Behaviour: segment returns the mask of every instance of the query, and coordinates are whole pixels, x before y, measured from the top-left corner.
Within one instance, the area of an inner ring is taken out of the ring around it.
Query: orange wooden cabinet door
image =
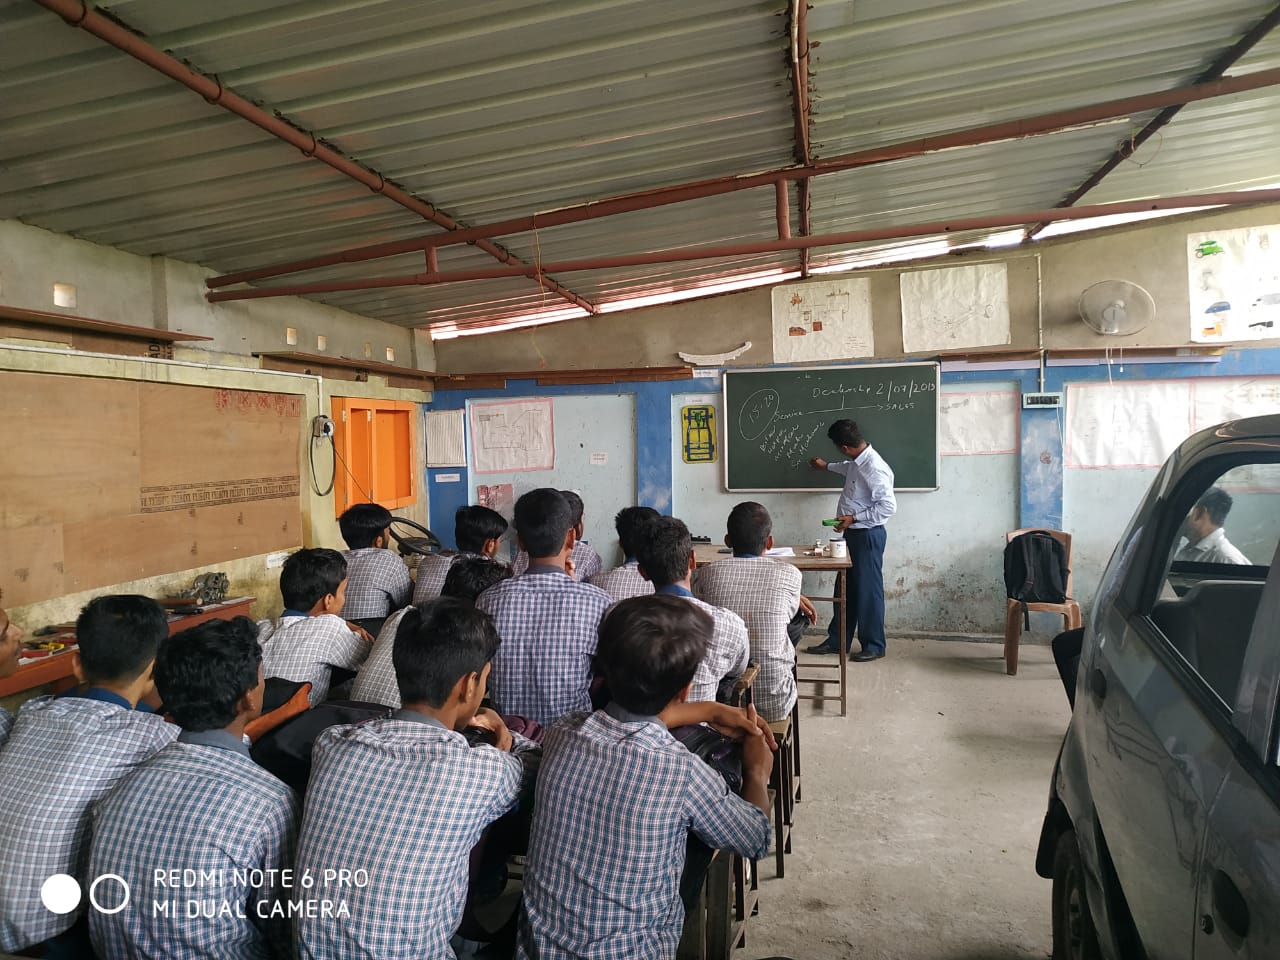
[[[332,415],[336,425],[334,443],[339,460],[334,489],[335,515],[340,515],[351,505],[363,502],[377,502],[391,510],[416,501],[415,472],[415,406],[412,402],[355,398],[333,397]]]

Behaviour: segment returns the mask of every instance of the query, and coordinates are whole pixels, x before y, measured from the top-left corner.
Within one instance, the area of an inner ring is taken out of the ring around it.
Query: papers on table
[[[794,557],[795,555],[793,548],[789,546],[771,548],[766,551],[765,556],[770,557]]]

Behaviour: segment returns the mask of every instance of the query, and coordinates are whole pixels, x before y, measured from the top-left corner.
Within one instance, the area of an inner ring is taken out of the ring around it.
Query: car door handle
[[[1107,684],[1106,677],[1101,669],[1094,668],[1089,675],[1089,684],[1090,690],[1094,698],[1099,701],[1105,700],[1107,691]]]
[[[1243,940],[1248,934],[1250,922],[1248,906],[1242,894],[1228,875],[1220,870],[1216,870],[1212,882],[1213,905],[1221,923]]]

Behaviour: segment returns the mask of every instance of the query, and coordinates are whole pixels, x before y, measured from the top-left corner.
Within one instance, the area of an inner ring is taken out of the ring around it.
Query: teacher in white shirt
[[[886,540],[885,523],[896,511],[893,471],[886,462],[866,441],[854,421],[842,419],[831,424],[827,435],[847,459],[833,463],[816,456],[810,462],[811,467],[841,474],[846,479],[837,506],[838,531],[844,535],[852,565],[846,578],[846,613],[847,635],[844,639],[844,650],[851,650],[855,627],[862,651],[850,658],[857,662],[868,662],[883,658],[886,648],[884,617],[883,556]],[[838,610],[830,622],[826,641],[805,651],[812,653],[841,653]]]

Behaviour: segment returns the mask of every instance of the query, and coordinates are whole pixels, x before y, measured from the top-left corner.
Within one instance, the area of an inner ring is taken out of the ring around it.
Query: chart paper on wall
[[[474,403],[470,405],[471,433],[475,472],[479,474],[549,470],[554,468],[554,443],[553,402],[550,398]]]
[[[869,280],[861,277],[840,280],[776,286],[772,291],[774,362],[785,363],[831,360],[874,356]]]
[[[990,392],[944,392],[939,397],[939,452],[944,456],[1013,454],[1018,451],[1019,395],[1013,391],[994,391]]]
[[[1096,469],[1158,467],[1194,430],[1192,419],[1192,387],[1187,381],[1152,381],[1127,383],[1072,385],[1068,386],[1065,462],[1067,467]]]
[[[1192,342],[1226,342],[1280,337],[1280,225],[1187,234],[1187,250],[1191,335]]]
[[[441,411],[427,411],[425,415],[426,453],[428,467],[457,467],[466,466],[464,434],[465,413],[461,410],[445,410]]]
[[[967,266],[903,272],[900,279],[904,352],[909,353],[928,351],[949,351],[981,346],[1010,344],[1007,268],[1003,262]]]

